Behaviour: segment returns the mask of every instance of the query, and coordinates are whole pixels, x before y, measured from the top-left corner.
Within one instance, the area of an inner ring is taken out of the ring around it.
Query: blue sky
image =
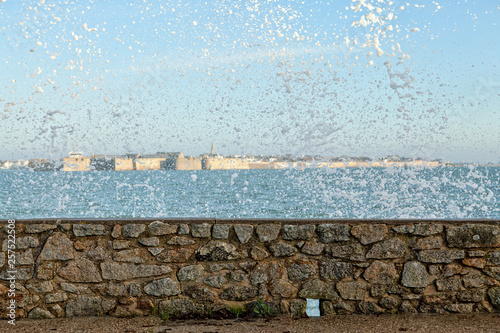
[[[0,97],[3,108],[0,123],[0,159],[64,156],[74,146],[86,153],[113,153],[175,151],[196,155],[208,151],[213,140],[220,153],[355,155],[378,157],[390,154],[459,161],[500,162],[500,78],[497,40],[500,33],[500,8],[494,1],[363,1],[359,11],[354,10],[359,1],[305,1],[177,1],[173,2],[155,1],[20,1],[6,0],[0,3],[1,31],[0,64]],[[366,26],[353,24],[364,16],[369,19]],[[374,38],[377,34],[380,40],[376,47]],[[383,53],[377,57],[377,46]]]

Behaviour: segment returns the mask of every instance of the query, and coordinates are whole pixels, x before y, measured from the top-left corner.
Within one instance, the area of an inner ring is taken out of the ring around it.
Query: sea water
[[[500,219],[500,167],[466,166],[462,167],[410,168],[355,168],[289,170],[145,171],[39,172],[31,172],[27,170],[0,170],[0,217],[5,219],[38,218],[113,218],[136,217],[201,217],[224,218],[365,218],[369,219],[386,218],[457,218],[462,219],[485,218]]]

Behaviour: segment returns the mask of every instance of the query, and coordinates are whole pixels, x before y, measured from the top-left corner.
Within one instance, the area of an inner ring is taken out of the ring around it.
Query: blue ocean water
[[[500,218],[500,167],[469,166],[464,167],[414,168],[361,168],[282,170],[172,171],[135,171],[53,172],[32,172],[25,170],[6,170],[0,172],[0,218],[52,218],[177,217],[249,218],[460,218]]]

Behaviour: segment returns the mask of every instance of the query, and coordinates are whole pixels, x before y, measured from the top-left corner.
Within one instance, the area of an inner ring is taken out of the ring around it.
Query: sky
[[[494,1],[223,1],[26,1],[0,0],[0,114],[0,160],[65,156],[75,147],[86,154],[154,153],[160,151],[182,151],[187,156],[209,152],[212,141],[220,154],[277,154],[380,157],[394,154],[460,162],[500,163],[500,79],[498,46],[500,5]]]

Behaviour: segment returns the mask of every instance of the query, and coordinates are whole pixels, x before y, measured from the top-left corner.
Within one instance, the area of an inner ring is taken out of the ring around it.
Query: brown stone
[[[482,269],[483,268],[486,266],[486,260],[482,258],[466,258],[462,260],[462,263],[467,266],[470,266]]]
[[[100,263],[103,278],[107,280],[127,280],[142,277],[149,277],[163,275],[171,272],[172,270],[170,267],[162,265],[150,265],[138,264],[109,262]]]
[[[85,250],[87,246],[86,241],[75,241],[74,246],[74,248],[78,251],[83,251]]]
[[[256,228],[256,232],[260,242],[268,242],[276,240],[278,236],[279,232],[281,228],[281,225],[277,224],[261,224],[263,225],[258,225]]]
[[[308,241],[301,247],[301,252],[307,254],[316,256],[321,254],[323,251],[325,247],[325,245],[321,243],[319,243],[315,241]]]
[[[339,261],[334,259],[329,260],[325,260],[320,262],[319,266],[320,272],[320,276],[325,279],[339,280],[353,275],[353,267],[351,263]]]
[[[188,245],[192,245],[196,243],[195,241],[187,237],[178,236],[174,236],[168,241],[167,242],[168,245],[181,245],[183,246]]]
[[[335,290],[335,285],[332,283],[327,283],[322,281],[318,279],[314,279],[306,282],[302,285],[300,290],[298,296],[302,298],[317,299],[329,300],[336,301],[339,299],[339,295]]]
[[[468,225],[454,226],[448,226],[446,232],[446,237],[449,247],[465,248],[486,247],[500,247],[500,226],[492,225],[488,225],[466,224]]]
[[[56,232],[50,236],[42,250],[38,258],[38,259],[43,261],[58,260],[64,261],[69,260],[74,258],[74,253],[73,244],[69,238],[64,234],[60,232]]]
[[[436,289],[439,291],[457,291],[461,289],[461,287],[460,276],[452,276],[452,277],[441,279],[439,279],[435,281],[436,285]]]
[[[379,241],[384,239],[387,233],[387,226],[384,224],[364,224],[362,225],[358,225],[351,228],[351,233],[354,237],[358,238],[361,243],[365,245]]]
[[[115,261],[124,262],[143,263],[147,261],[147,260],[150,256],[147,250],[143,248],[135,248],[137,249],[124,250],[119,252],[113,253],[113,260]]]
[[[101,282],[102,278],[98,270],[94,264],[90,260],[83,258],[79,258],[78,260],[74,260],[69,262],[66,266],[62,267],[58,270],[58,275],[72,282]]]
[[[330,256],[336,258],[340,258],[355,261],[365,261],[366,259],[365,251],[362,245],[356,242],[350,244],[338,246],[334,246],[328,247],[325,251],[326,254]]]
[[[369,283],[374,284],[384,284],[382,285],[392,284],[396,282],[399,276],[394,266],[395,265],[391,263],[387,263],[380,261],[375,261],[366,269],[363,276]]]
[[[417,240],[416,244],[413,247],[413,249],[419,250],[440,249],[444,244],[443,240],[441,236],[431,236],[429,237],[421,238]]]
[[[436,263],[450,263],[457,259],[461,259],[465,258],[465,250],[447,250],[423,250],[418,253],[418,257],[421,262]]]
[[[116,238],[114,239],[121,237],[122,233],[122,226],[118,224],[114,226],[111,234],[112,238]]]
[[[443,226],[442,224],[434,223],[418,223],[420,224],[415,224],[415,226],[414,235],[425,236],[427,236],[437,234],[442,232],[443,230]]]
[[[292,298],[296,297],[297,293],[297,288],[289,282],[283,281],[280,280],[270,284],[270,291],[271,293],[274,297],[279,296],[283,298]]]
[[[163,262],[171,262],[180,263],[188,261],[189,259],[193,254],[195,250],[191,247],[182,247],[182,248],[170,250],[166,250],[164,251],[156,257],[158,261]]]
[[[368,283],[361,281],[341,281],[336,284],[337,288],[343,300],[356,300],[360,301],[365,299],[365,295],[368,287]]]
[[[405,253],[406,249],[406,245],[398,238],[393,238],[373,245],[369,252],[367,253],[366,258],[382,259],[399,258],[403,257]]]
[[[264,259],[268,257],[269,255],[269,253],[264,249],[260,247],[254,246],[251,250],[251,257],[255,260],[259,261]]]

